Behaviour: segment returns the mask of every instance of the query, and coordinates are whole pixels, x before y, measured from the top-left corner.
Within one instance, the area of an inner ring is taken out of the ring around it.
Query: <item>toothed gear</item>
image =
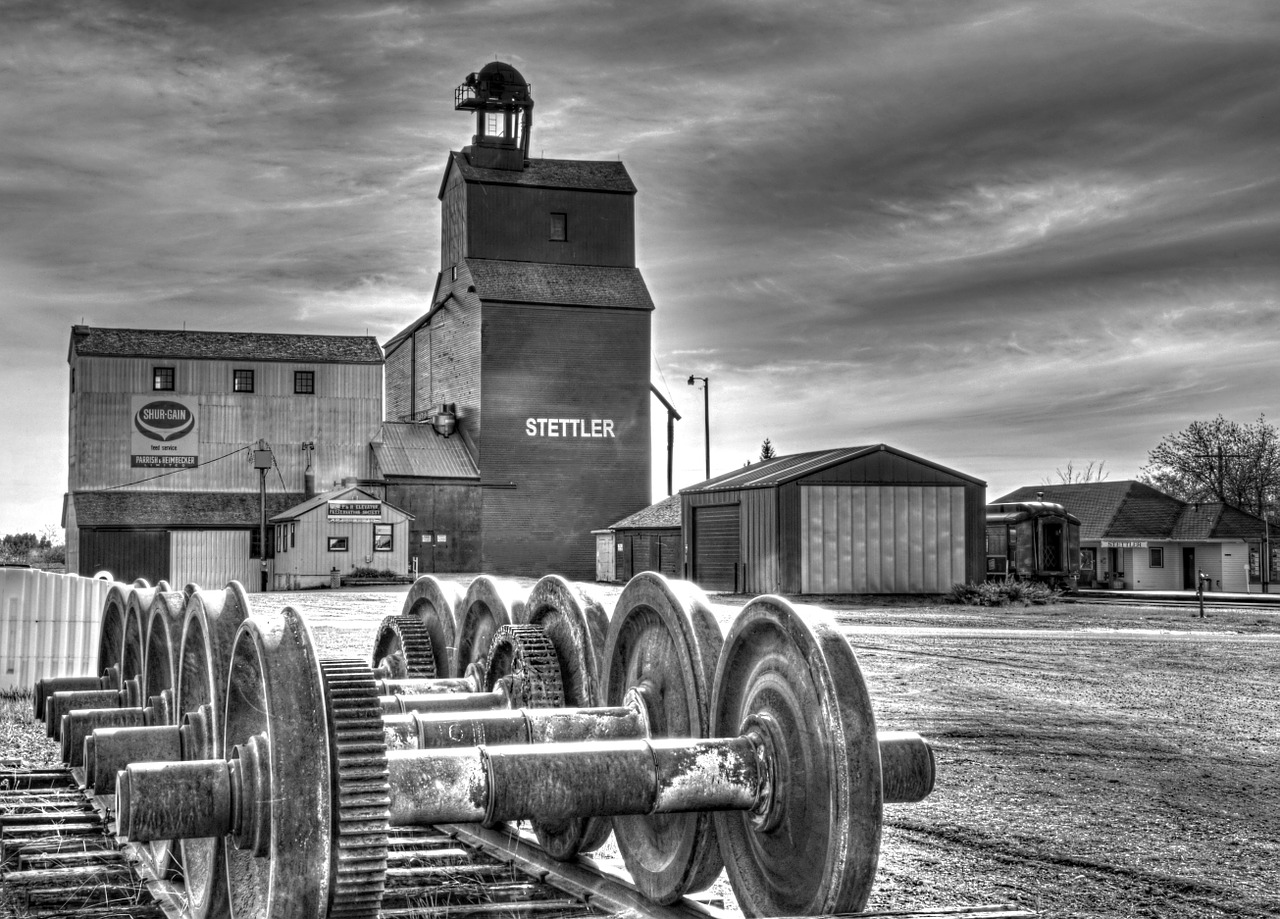
[[[340,919],[376,919],[380,910],[386,879],[390,807],[389,769],[376,681],[372,670],[360,661],[321,661],[332,755],[333,797],[332,894],[328,916]]]
[[[485,690],[492,690],[500,680],[508,680],[514,706],[532,708],[563,707],[565,703],[559,660],[553,644],[539,625],[508,624],[500,627],[494,634],[486,664],[485,679]]]
[[[398,651],[403,655],[403,673],[395,672],[393,678],[434,679],[437,675],[434,647],[428,629],[418,617],[411,615],[392,615],[384,618],[378,629],[372,663],[375,668],[387,657]]]

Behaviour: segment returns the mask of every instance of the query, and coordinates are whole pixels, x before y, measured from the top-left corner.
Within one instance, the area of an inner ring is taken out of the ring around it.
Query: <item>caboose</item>
[[[1065,510],[1061,504],[1039,501],[992,504],[986,506],[986,571],[988,580],[1016,579],[1041,581],[1053,585],[1065,585],[1068,578],[1077,576],[1080,566],[1080,519]]]

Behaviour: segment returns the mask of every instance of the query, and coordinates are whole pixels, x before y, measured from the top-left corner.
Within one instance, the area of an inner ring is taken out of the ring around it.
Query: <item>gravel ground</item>
[[[924,804],[888,806],[873,909],[1011,902],[1052,917],[1272,917],[1280,915],[1280,705],[1280,614],[1263,610],[1213,611],[1202,620],[1181,609],[1066,604],[999,610],[834,598],[823,604],[842,626],[858,654],[881,728],[919,730],[935,746],[938,786]],[[306,616],[323,654],[363,657],[382,617],[399,612],[407,587],[383,589],[299,592],[254,598],[258,614],[290,605]],[[0,760],[50,761],[52,748],[30,723],[30,700],[0,701]],[[715,597],[711,608],[726,625],[747,597]],[[590,585],[610,611],[619,587]],[[733,904],[723,880],[715,889]]]

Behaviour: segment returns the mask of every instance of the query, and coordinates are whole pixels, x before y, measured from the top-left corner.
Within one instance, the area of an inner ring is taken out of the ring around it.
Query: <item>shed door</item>
[[[737,588],[737,566],[740,556],[739,505],[694,506],[693,529],[693,580],[706,591],[731,591]]]
[[[168,530],[126,530],[82,529],[80,533],[80,573],[89,576],[101,570],[109,571],[116,580],[127,583],[142,577],[152,584],[170,579],[170,536]]]

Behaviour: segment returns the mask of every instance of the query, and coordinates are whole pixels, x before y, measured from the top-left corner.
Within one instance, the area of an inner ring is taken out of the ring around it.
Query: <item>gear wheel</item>
[[[386,616],[380,624],[376,637],[372,661],[375,668],[386,663],[391,679],[434,679],[437,675],[435,652],[429,630],[417,616],[403,615]]]
[[[491,691],[502,681],[507,681],[507,688],[515,706],[533,708],[563,707],[565,703],[559,659],[554,646],[541,627],[534,625],[503,625],[494,634],[485,668],[485,689]]]
[[[332,894],[327,915],[336,919],[376,919],[380,910],[386,879],[390,808],[389,770],[376,681],[372,670],[360,661],[322,661],[321,665],[332,760],[333,800]]]

